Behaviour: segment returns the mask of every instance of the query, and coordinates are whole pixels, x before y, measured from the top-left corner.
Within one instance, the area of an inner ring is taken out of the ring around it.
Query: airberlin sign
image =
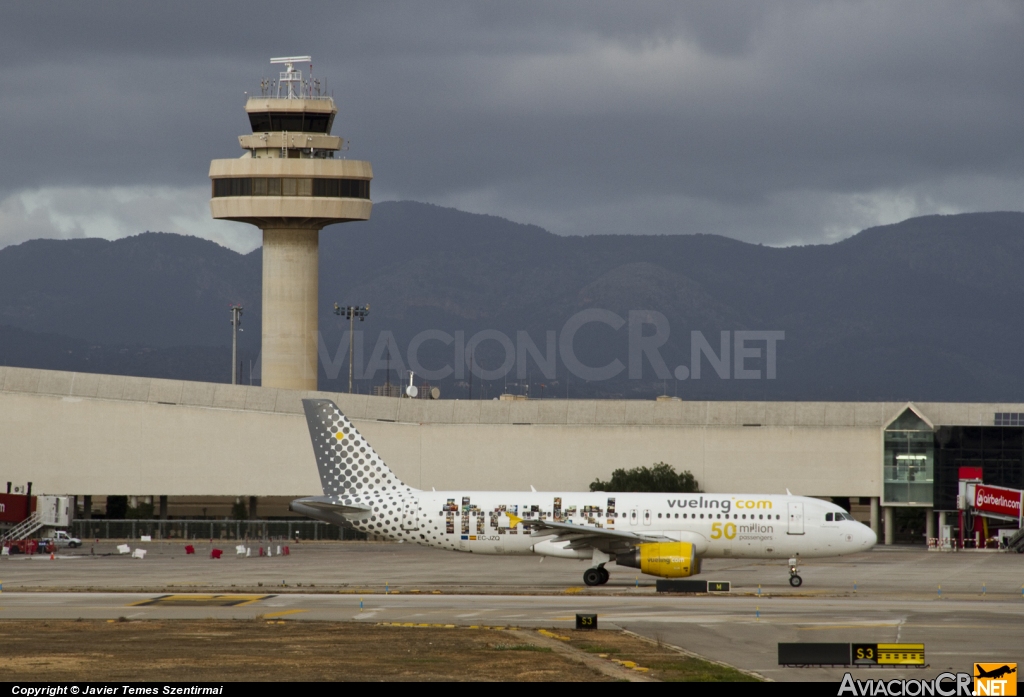
[[[1021,502],[1022,492],[1018,490],[981,484],[977,484],[975,488],[975,494],[974,509],[1014,518],[1019,518],[1021,514]]]

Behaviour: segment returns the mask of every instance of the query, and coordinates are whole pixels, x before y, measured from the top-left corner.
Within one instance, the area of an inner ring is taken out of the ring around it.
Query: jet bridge
[[[985,484],[979,480],[961,479],[959,483],[960,493],[957,500],[961,518],[961,547],[965,530],[974,530],[976,547],[984,546],[984,541],[995,536],[990,534],[990,527],[1017,528],[1017,532],[1001,536],[1009,549],[1024,552],[1024,526],[1022,522],[1022,502],[1024,502],[1024,491],[1016,489]]]

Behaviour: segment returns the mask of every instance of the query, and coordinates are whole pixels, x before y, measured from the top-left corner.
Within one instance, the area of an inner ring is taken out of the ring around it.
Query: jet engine
[[[664,542],[660,543],[644,543],[627,553],[616,553],[616,564],[640,569],[643,573],[664,578],[684,578],[700,572],[700,560],[697,556],[695,546],[688,542]]]

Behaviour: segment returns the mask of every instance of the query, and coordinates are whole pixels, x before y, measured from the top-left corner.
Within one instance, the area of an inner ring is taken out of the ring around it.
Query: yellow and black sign
[[[576,614],[576,630],[582,630],[597,629],[597,614]]]
[[[893,644],[852,644],[851,652],[854,665],[905,666],[925,666],[925,653],[924,644]]]
[[[234,607],[252,604],[274,596],[263,594],[256,595],[216,594],[180,594],[178,595],[165,595],[131,604],[133,606],[214,607]]]
[[[1017,695],[1017,663],[974,663],[974,694],[978,696],[1012,696]]]

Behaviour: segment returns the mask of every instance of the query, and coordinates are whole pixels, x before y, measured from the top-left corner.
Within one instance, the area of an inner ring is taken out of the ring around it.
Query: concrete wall
[[[877,496],[881,494],[882,427],[903,410],[903,403],[794,403],[607,401],[426,401],[325,393],[307,393],[265,388],[0,367],[0,482],[33,483],[33,490],[42,493],[158,495],[300,496],[320,493],[319,484],[300,401],[303,396],[333,398],[404,481],[419,488],[479,490],[528,489],[584,490],[595,477],[607,479],[613,469],[663,462],[692,471],[706,491],[783,493],[785,489],[811,496]],[[936,423],[991,423],[993,411],[1024,411],[1023,405],[914,405]]]

